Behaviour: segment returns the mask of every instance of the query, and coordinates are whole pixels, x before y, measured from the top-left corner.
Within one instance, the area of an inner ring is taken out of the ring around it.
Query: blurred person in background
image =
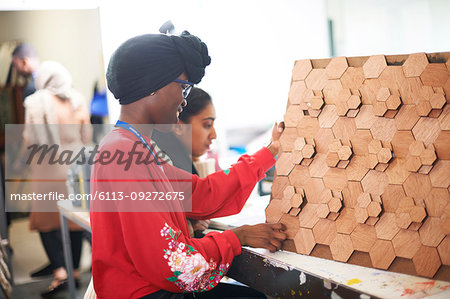
[[[89,115],[84,99],[81,94],[72,88],[72,79],[68,70],[58,62],[52,61],[46,61],[41,64],[35,75],[36,92],[25,99],[25,127],[23,135],[25,146],[36,144],[50,146],[55,144],[59,146],[58,154],[64,151],[70,151],[77,152],[82,146],[90,141],[92,137],[92,130],[90,126]],[[49,212],[49,210],[56,210],[56,201],[50,202],[52,209],[47,206],[44,212],[36,212],[42,209],[42,203],[34,200],[31,205],[30,222],[30,230],[38,230],[43,245],[51,265],[53,280],[47,289],[41,294],[45,297],[67,287],[67,273],[65,269],[65,265],[60,227],[60,216],[58,212]],[[65,183],[70,163],[56,166],[49,163],[48,159],[44,159],[43,163],[38,163],[34,161],[29,165],[32,181],[32,191],[39,194],[44,194],[52,191],[68,195]],[[73,223],[69,222],[74,268],[78,270],[81,253],[82,229]],[[55,183],[33,182],[43,178],[49,181],[60,181]],[[79,271],[75,270],[74,275],[79,286]]]
[[[40,64],[40,61],[37,52],[34,47],[30,44],[26,43],[20,43],[14,50],[12,54],[12,63],[17,73],[25,77],[26,82],[22,90],[22,101],[28,96],[32,94],[36,91],[35,84],[35,78],[36,72]]]

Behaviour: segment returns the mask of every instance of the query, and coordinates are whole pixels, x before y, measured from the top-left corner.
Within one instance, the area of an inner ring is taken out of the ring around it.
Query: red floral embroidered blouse
[[[253,155],[244,155],[229,169],[217,172],[203,179],[189,174],[192,186],[192,212],[95,212],[101,204],[98,200],[91,201],[92,255],[92,268],[94,287],[98,298],[138,298],[162,289],[173,292],[199,292],[212,289],[226,273],[234,257],[242,252],[239,241],[233,231],[226,231],[222,233],[213,232],[200,239],[191,239],[185,217],[200,219],[207,219],[239,213],[258,181],[263,178],[265,173],[276,162],[268,149],[264,148]],[[163,165],[164,172],[154,163],[148,164],[134,164],[126,171],[123,164],[113,163],[96,163],[93,168],[91,176],[91,193],[122,192],[128,194],[139,192],[161,192],[176,191],[177,183],[161,184],[143,180],[145,178],[157,181],[165,181],[182,171],[167,164]],[[97,157],[106,151],[129,153],[137,139],[131,132],[116,127],[102,141]],[[122,178],[127,182],[136,181],[140,183],[123,183],[101,181],[107,177]],[[122,203],[117,203],[118,210]],[[183,172],[185,178],[187,173]]]

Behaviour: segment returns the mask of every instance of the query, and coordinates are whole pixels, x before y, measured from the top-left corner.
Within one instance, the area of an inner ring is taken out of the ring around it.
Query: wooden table
[[[91,232],[90,223],[89,212],[80,207],[74,207],[71,201],[59,201],[58,204],[61,220],[61,229],[63,241],[64,256],[65,260],[66,268],[68,275],[69,293],[71,299],[76,299],[76,294],[75,279],[73,275],[73,263],[72,256],[71,243],[69,229],[67,220],[71,220],[80,226],[85,230]]]

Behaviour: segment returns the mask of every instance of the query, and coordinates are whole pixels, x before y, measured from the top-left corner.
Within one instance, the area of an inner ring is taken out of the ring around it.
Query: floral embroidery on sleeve
[[[168,241],[168,249],[164,249],[164,257],[167,261],[171,271],[175,275],[166,279],[175,283],[178,287],[186,292],[201,292],[209,290],[219,283],[221,279],[228,270],[230,264],[221,264],[218,268],[216,263],[211,259],[208,264],[204,257],[191,246],[177,240],[181,232],[173,230],[166,222],[165,225],[161,230],[161,236],[166,238]]]

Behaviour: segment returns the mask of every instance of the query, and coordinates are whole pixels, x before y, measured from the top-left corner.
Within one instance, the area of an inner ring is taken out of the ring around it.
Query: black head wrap
[[[185,31],[179,36],[171,36],[160,34],[148,34],[135,37],[130,39],[125,42],[115,51],[110,59],[106,75],[108,87],[121,104],[124,105],[134,102],[165,86],[170,83],[184,72],[186,72],[189,82],[196,84],[200,82],[205,73],[205,67],[210,64],[211,60],[208,54],[207,46],[199,38]]]

